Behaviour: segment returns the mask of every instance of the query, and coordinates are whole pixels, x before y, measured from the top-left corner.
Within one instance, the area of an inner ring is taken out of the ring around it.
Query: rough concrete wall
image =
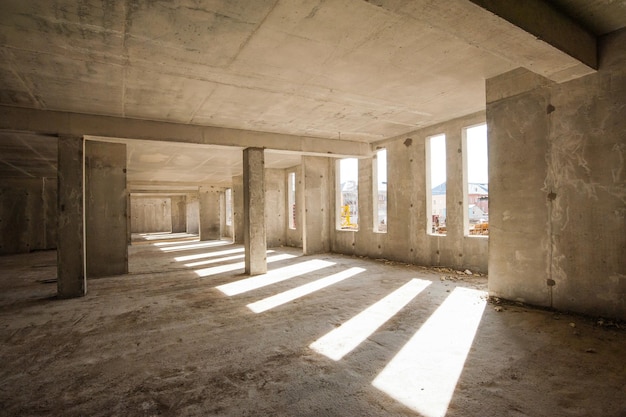
[[[387,259],[430,266],[445,266],[487,273],[488,239],[483,237],[465,236],[463,217],[463,168],[462,133],[464,128],[484,122],[484,114],[480,113],[423,129],[401,137],[390,140],[380,145],[387,149],[388,185],[388,233],[374,232],[373,217],[373,159],[359,159],[359,231],[336,230],[335,223],[336,214],[333,191],[332,248],[334,252]],[[447,183],[448,231],[446,237],[427,234],[426,140],[430,137],[442,133],[446,135],[447,159]],[[335,183],[333,174],[333,189]]]
[[[222,216],[221,209],[220,198],[223,193],[223,189],[218,187],[209,186],[207,187],[201,187],[199,193],[199,208],[200,212],[199,234],[200,240],[208,240],[221,239],[221,229],[223,214]]]
[[[265,169],[265,213],[266,231],[267,247],[283,246],[286,242],[286,199],[285,201],[286,192],[285,171],[281,169]]]
[[[302,229],[303,231],[302,207],[304,207],[304,188],[302,178],[302,170],[301,166],[298,166],[285,170],[285,205],[286,209],[285,214],[286,246],[302,248]],[[296,189],[296,229],[289,229],[289,218],[292,214],[289,212],[290,208],[288,206],[288,174],[295,171]]]
[[[85,146],[85,182],[86,272],[88,278],[124,274],[128,272],[126,164],[126,144],[86,141]]]
[[[85,177],[84,168],[84,138],[71,136],[58,136],[58,158],[57,185],[58,194],[57,203],[58,208],[57,277],[57,293],[59,298],[67,298],[84,296],[87,290],[85,268],[84,190],[84,181]]]
[[[172,233],[185,233],[187,228],[186,213],[186,201],[185,196],[171,196],[171,215]]]
[[[551,84],[518,70],[488,81],[488,96],[491,100],[487,107],[490,141],[491,178],[497,185],[490,214],[493,227],[490,250],[490,293],[501,297],[590,314],[626,319],[626,170],[624,166],[626,145],[626,30],[601,38],[600,70],[595,74],[563,84]],[[525,81],[526,91],[519,92],[520,79]],[[517,85],[517,91],[513,91],[511,84]]]
[[[186,229],[187,233],[192,234],[199,234],[199,203],[198,194],[188,194],[186,197]]]
[[[233,224],[234,242],[240,244],[244,244],[244,219],[243,215],[244,211],[243,186],[243,176],[234,176],[232,186],[233,194]]]
[[[24,253],[35,250],[52,249],[56,248],[57,222],[57,213],[56,209],[57,193],[56,179],[38,178],[31,179],[3,179],[0,183],[0,254]]]
[[[163,233],[172,232],[172,202],[170,197],[149,197],[131,196],[131,229],[132,233]]]
[[[311,254],[328,252],[331,248],[330,236],[331,222],[331,208],[334,201],[334,188],[331,174],[335,159],[323,157],[303,156],[302,161],[304,188],[304,201],[302,215],[304,221],[303,234],[303,254]]]

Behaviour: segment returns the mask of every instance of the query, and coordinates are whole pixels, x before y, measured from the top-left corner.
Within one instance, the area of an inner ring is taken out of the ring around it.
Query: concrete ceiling
[[[413,131],[419,128],[485,109],[484,80],[521,65],[492,47],[482,47],[478,37],[463,38],[458,27],[445,27],[450,15],[458,14],[459,22],[482,26],[477,5],[461,0],[444,4],[428,0],[294,0],[196,0],[164,1],[142,0],[111,1],[89,0],[3,0],[0,4],[0,105],[125,117],[327,138],[372,142]],[[138,181],[223,182],[228,175],[240,173],[240,150],[174,148],[170,145],[144,146],[129,144],[129,177]],[[553,5],[577,20],[598,35],[626,26],[626,1],[550,0]],[[24,170],[16,160],[16,142],[29,158],[34,152],[45,155],[43,165],[53,166],[46,148],[35,150],[47,140],[31,135],[20,139],[10,133],[0,136],[2,156],[4,168],[12,165]],[[292,165],[299,157],[290,155],[276,165]]]

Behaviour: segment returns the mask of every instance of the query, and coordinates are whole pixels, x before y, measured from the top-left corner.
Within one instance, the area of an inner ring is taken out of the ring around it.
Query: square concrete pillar
[[[331,209],[334,205],[334,201],[332,198],[330,176],[331,168],[335,161],[325,157],[304,156],[302,159],[302,166],[304,181],[304,202],[301,213],[303,220],[303,253],[306,255],[324,253],[330,251],[330,245]]]
[[[233,194],[233,231],[234,235],[233,239],[234,243],[240,244],[244,244],[244,223],[243,216],[244,212],[243,189],[243,176],[234,176],[232,180],[233,182],[232,186]]]
[[[223,191],[219,188],[211,187],[200,187],[199,196],[199,238],[201,241],[212,240],[219,240],[221,237],[221,214],[220,195]]]
[[[244,212],[244,236],[245,258],[245,270],[246,274],[255,275],[267,273],[266,246],[265,207],[264,151],[262,148],[248,148],[243,151],[243,190]]]
[[[127,206],[128,200],[126,186],[126,144],[103,142],[88,140],[85,144],[85,218],[86,272],[88,278],[126,274],[128,270],[128,229]]]
[[[57,233],[58,237],[57,250],[57,290],[59,298],[68,298],[84,296],[86,292],[84,236],[84,202],[83,198],[84,176],[84,141],[83,137],[61,136],[58,140],[58,171],[57,175],[58,185],[58,226]]]

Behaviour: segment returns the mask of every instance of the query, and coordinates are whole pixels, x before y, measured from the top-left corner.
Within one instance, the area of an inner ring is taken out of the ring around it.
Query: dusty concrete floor
[[[196,241],[133,245],[130,249],[130,275],[88,280],[88,295],[82,299],[55,300],[56,252],[43,252],[0,258],[0,414],[8,416],[374,416],[626,416],[626,331],[597,320],[510,305],[485,303],[486,278],[336,255],[304,257],[293,249],[279,248],[268,254],[271,272],[260,287],[260,281],[245,281],[229,286],[225,284],[244,280],[240,247],[228,244],[200,247]],[[356,347],[334,359],[327,357],[333,346],[340,350],[353,342]],[[276,294],[291,295],[288,302],[270,309]],[[307,295],[284,291],[296,288],[302,291],[324,284],[329,285]],[[248,305],[267,309],[256,314]],[[256,283],[258,288],[243,288],[245,284]]]

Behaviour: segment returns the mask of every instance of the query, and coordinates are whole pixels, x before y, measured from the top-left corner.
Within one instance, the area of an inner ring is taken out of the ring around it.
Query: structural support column
[[[128,232],[127,215],[126,166],[126,144],[103,142],[88,140],[85,144],[85,225],[86,273],[89,278],[126,274],[128,270],[128,253],[127,236]]]
[[[306,255],[329,252],[330,248],[330,227],[332,202],[331,197],[331,184],[330,180],[331,164],[335,161],[325,157],[304,156],[302,159],[304,190],[304,203],[301,207],[302,222],[303,228],[303,253]]]
[[[221,232],[220,199],[221,189],[213,187],[201,187],[199,194],[200,215],[199,236],[200,241],[215,240],[219,240],[221,237]]]
[[[233,231],[234,235],[233,242],[239,244],[244,244],[244,223],[243,216],[244,212],[243,191],[243,175],[233,177],[233,197]]]
[[[253,275],[267,273],[266,246],[265,207],[264,151],[262,148],[248,148],[243,151],[243,186],[244,222],[245,273]]]
[[[86,292],[84,230],[84,202],[83,198],[84,176],[84,141],[83,137],[65,136],[60,136],[58,140],[58,224],[57,265],[57,290],[59,298],[70,298],[84,296]]]

